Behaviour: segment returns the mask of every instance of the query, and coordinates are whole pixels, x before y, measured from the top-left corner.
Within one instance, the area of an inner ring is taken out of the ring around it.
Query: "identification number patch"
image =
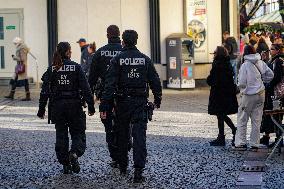
[[[128,78],[132,79],[135,78],[140,78],[140,73],[136,71],[138,70],[135,68],[134,68],[132,69],[131,70],[128,74]]]
[[[58,80],[58,84],[61,85],[69,85],[70,83],[69,79],[67,79],[67,75],[60,75],[60,79]]]

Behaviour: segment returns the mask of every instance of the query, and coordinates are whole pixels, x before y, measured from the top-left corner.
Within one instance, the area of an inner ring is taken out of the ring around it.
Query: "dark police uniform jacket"
[[[110,64],[110,60],[121,52],[122,48],[119,38],[111,38],[110,40],[109,38],[109,43],[106,45],[97,50],[93,57],[91,67],[90,65],[89,82],[90,86],[92,90],[92,92],[94,88],[97,83],[98,79],[101,78],[102,85],[100,90],[103,90],[104,83],[105,77],[107,70],[108,69]]]
[[[125,47],[120,54],[115,57],[111,60],[111,65],[109,70],[106,75],[105,88],[104,93],[103,91],[102,99],[108,101],[114,99],[114,93],[117,93],[117,95],[138,96],[143,96],[148,97],[149,93],[149,87],[150,87],[155,98],[160,98],[162,95],[162,89],[160,79],[152,62],[150,58],[144,54],[139,51],[136,47]]]
[[[43,84],[42,85],[42,89],[40,94],[39,105],[39,110],[44,110],[48,100],[50,97],[53,101],[60,100],[69,99],[80,100],[80,95],[81,93],[91,109],[94,105],[94,99],[84,73],[80,65],[70,60],[63,60],[63,65],[57,72],[54,66],[50,66],[47,70],[42,77]]]

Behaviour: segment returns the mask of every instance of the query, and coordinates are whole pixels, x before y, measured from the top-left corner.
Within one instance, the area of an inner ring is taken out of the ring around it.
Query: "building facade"
[[[162,79],[166,81],[166,65],[168,62],[166,59],[166,37],[173,33],[187,33],[188,10],[189,12],[188,1],[192,1],[196,4],[202,3],[206,5],[205,9],[207,36],[206,51],[208,59],[205,61],[197,62],[195,72],[196,79],[202,79],[206,78],[211,67],[212,57],[208,54],[214,51],[216,46],[222,44],[222,31],[229,30],[233,36],[238,37],[238,5],[237,1],[231,0],[14,0],[12,1],[0,0],[0,78],[9,77],[12,75],[15,64],[12,60],[11,56],[14,52],[15,48],[12,43],[12,39],[17,36],[22,37],[31,50],[31,53],[37,58],[39,77],[43,74],[50,62],[51,57],[57,42],[62,41],[68,41],[72,47],[72,58],[79,63],[80,57],[80,49],[76,41],[80,38],[86,38],[89,43],[95,41],[98,48],[107,43],[106,32],[107,25],[114,24],[119,26],[121,30],[132,29],[136,30],[139,34],[138,47],[141,51],[152,58]],[[36,62],[30,55],[28,63],[28,75],[36,80]]]

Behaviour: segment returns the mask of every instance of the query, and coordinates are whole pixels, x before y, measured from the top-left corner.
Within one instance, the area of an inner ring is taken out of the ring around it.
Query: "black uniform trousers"
[[[128,159],[129,137],[129,132],[133,138],[133,159],[135,168],[144,168],[145,166],[147,153],[146,144],[147,115],[146,109],[147,97],[127,97],[122,97],[124,98],[119,97],[116,101],[117,102],[116,111],[117,120],[118,124],[116,129],[117,129],[118,154],[119,164],[120,168],[126,168],[128,165]]]
[[[82,156],[84,154],[86,147],[86,136],[85,132],[86,128],[86,116],[82,108],[80,100],[76,99],[62,99],[53,101],[52,111],[52,118],[55,123],[56,135],[56,140],[55,149],[56,153],[59,163],[65,165],[69,163],[69,152],[76,153],[78,157]],[[70,152],[69,149],[69,145],[68,128],[69,130],[72,142]]]
[[[106,142],[108,146],[109,154],[110,152],[110,157],[111,157],[113,161],[117,161],[117,155],[118,151],[116,137],[115,125],[114,116],[112,111],[108,111],[110,112],[107,112],[107,116],[106,119],[101,119],[102,123],[104,124],[106,135]]]

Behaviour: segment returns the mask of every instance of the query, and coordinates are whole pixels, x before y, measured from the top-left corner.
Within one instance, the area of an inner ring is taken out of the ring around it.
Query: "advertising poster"
[[[207,25],[207,0],[186,0],[186,32],[194,41],[194,45],[195,49],[194,51],[195,55],[194,60],[195,58],[195,63],[205,63],[209,61],[208,56],[208,43],[207,32],[208,34]]]

